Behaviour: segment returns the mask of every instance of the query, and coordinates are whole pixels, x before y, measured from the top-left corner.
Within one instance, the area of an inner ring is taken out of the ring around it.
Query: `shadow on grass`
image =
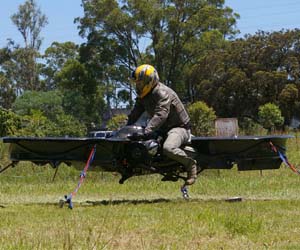
[[[174,202],[174,200],[161,198],[157,198],[159,199],[141,199],[143,200],[135,199],[131,200],[131,199],[114,200],[110,200],[92,201],[88,200],[83,202],[73,202],[74,207],[78,207],[97,206],[120,205],[127,204],[137,205],[142,204],[150,204],[165,203]],[[69,205],[63,200],[58,201],[60,202],[42,202],[34,203],[36,202],[31,203],[27,203],[15,204],[13,205],[33,206],[57,206],[61,208]],[[4,206],[0,205],[0,208],[6,208],[6,206]]]
[[[131,204],[135,205],[142,204],[146,204],[165,203],[173,201],[169,199],[159,198],[157,199],[147,199],[137,200],[139,199],[132,200],[128,199],[116,200],[111,200],[93,201],[86,201],[85,203],[96,206],[103,205],[112,205]]]
[[[112,200],[92,201],[87,201],[83,203],[80,204],[82,205],[87,204],[96,206],[105,205],[115,205],[130,204],[134,205],[145,204],[166,203],[171,203],[171,202],[175,203],[182,202],[229,202],[240,202],[246,200],[240,197],[232,197],[230,198],[210,198],[206,199],[196,198],[183,199],[185,198],[167,199],[162,198],[154,199],[132,199]]]
[[[186,199],[182,198],[170,199],[161,198],[158,198],[154,199],[130,199],[110,200],[106,200],[94,201],[90,200],[78,202],[73,202],[73,203],[75,207],[100,206],[124,205],[138,205],[149,204],[170,203],[184,203],[188,202],[191,203],[206,202],[218,202],[229,201],[229,200],[221,198],[207,198],[209,199],[198,198]],[[44,206],[58,206],[62,208],[63,207],[68,205],[69,204],[65,201],[61,199],[59,202],[42,202],[24,203],[19,204],[17,205],[33,206],[31,205]],[[0,205],[0,208],[6,208],[6,206],[4,206]],[[237,201],[242,201],[242,199],[238,199]],[[230,201],[233,202],[235,201]]]
[[[108,200],[92,201],[92,200],[73,202],[75,208],[76,207],[101,206],[124,205],[135,205],[167,203],[201,203],[212,202],[221,203],[219,202],[234,203],[255,202],[255,201],[259,202],[282,201],[282,199],[260,198],[251,198],[233,197],[227,198],[221,197],[216,198],[194,198],[186,199],[182,198],[170,199],[161,198],[153,199],[128,199],[112,200]],[[59,206],[60,208],[65,207],[68,205],[65,201],[61,200],[58,202],[49,202],[27,203],[15,204],[13,205],[38,206]],[[0,204],[0,208],[6,208],[7,206]]]

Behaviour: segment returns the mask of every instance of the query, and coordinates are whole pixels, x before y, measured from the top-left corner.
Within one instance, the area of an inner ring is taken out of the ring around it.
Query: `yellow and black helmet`
[[[145,97],[157,84],[159,80],[159,78],[158,74],[156,70],[153,66],[146,64],[142,64],[144,65],[139,66],[132,72],[131,79],[135,82],[137,94],[141,98]]]

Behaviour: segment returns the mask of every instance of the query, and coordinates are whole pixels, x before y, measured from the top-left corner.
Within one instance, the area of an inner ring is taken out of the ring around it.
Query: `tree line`
[[[157,68],[161,81],[174,89],[185,103],[193,108],[193,103],[204,102],[217,117],[238,117],[241,126],[246,128],[259,123],[269,129],[284,124],[289,124],[292,118],[300,116],[299,91],[299,62],[300,58],[299,43],[300,29],[271,32],[259,31],[253,35],[247,35],[242,38],[236,38],[238,31],[235,27],[240,16],[226,5],[224,0],[126,0],[122,1],[110,0],[82,0],[83,16],[75,18],[79,33],[85,40],[83,44],[53,42],[42,54],[40,50],[42,42],[41,31],[47,24],[48,20],[34,0],[26,0],[10,18],[23,37],[25,44],[21,45],[10,39],[5,47],[0,48],[0,92],[1,120],[10,122],[2,123],[2,136],[8,134],[17,134],[43,136],[48,135],[83,135],[94,126],[99,127],[102,122],[101,118],[104,111],[125,104],[129,108],[133,106],[135,93],[128,80],[131,71],[140,63],[149,63]],[[262,110],[277,116],[270,116],[271,122],[267,123],[258,112]]]

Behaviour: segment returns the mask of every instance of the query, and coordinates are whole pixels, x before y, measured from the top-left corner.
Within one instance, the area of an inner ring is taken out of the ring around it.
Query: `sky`
[[[35,0],[42,13],[46,15],[48,19],[48,24],[42,29],[41,36],[43,39],[42,50],[44,50],[50,46],[55,41],[61,42],[72,41],[76,43],[81,43],[84,41],[78,34],[77,24],[74,24],[74,18],[83,16],[83,9],[81,6],[81,0]],[[26,0],[0,0],[0,48],[4,47],[7,43],[7,38],[11,38],[18,43],[23,44],[23,40],[21,35],[14,24],[12,23],[11,18],[13,14],[17,13],[19,5],[24,4]]]
[[[278,31],[282,29],[293,29],[297,28],[300,29],[300,1],[298,0],[233,0],[225,0],[226,5],[232,8],[236,13],[240,14],[240,18],[237,22],[237,27],[241,32],[240,36],[247,34],[255,34],[258,30],[269,31],[269,32]]]
[[[277,31],[283,29],[289,29],[300,28],[300,0],[225,0],[225,5],[231,7],[236,13],[240,14],[240,19],[237,20],[237,27],[241,32],[239,37],[249,34],[253,34],[259,30],[270,31]],[[79,44],[85,41],[78,34],[77,24],[74,24],[74,18],[83,16],[83,10],[81,6],[81,0],[35,0],[41,10],[48,18],[48,25],[42,31],[41,35],[43,38],[42,51],[49,47],[53,41],[63,42],[70,41]],[[18,11],[18,6],[24,3],[26,0],[0,0],[0,48],[4,47],[7,43],[7,39],[10,38],[22,45],[23,41],[19,32],[10,19],[11,16]]]

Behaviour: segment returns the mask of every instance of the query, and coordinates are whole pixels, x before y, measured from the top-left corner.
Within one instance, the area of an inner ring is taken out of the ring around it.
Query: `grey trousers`
[[[184,144],[188,143],[190,139],[190,131],[184,128],[177,127],[179,128],[174,128],[170,130],[167,134],[167,137],[163,145],[163,152],[167,157],[180,163],[187,169],[194,164],[196,164],[196,161],[189,157],[180,147]]]

